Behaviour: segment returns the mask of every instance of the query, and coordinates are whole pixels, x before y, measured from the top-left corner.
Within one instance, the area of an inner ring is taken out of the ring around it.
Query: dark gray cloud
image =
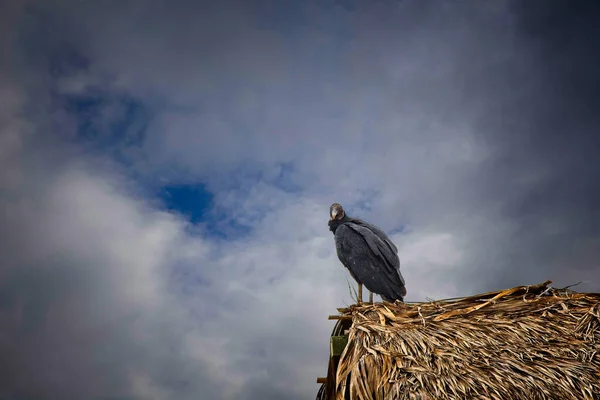
[[[395,233],[411,300],[448,297],[553,278],[558,286],[586,280],[583,290],[600,290],[598,199],[598,66],[595,3],[582,1],[574,11],[563,2],[362,2],[338,1],[289,7],[281,2],[232,2],[216,7],[190,1],[71,2],[66,1],[6,1],[0,14],[0,87],[0,208],[0,323],[5,328],[0,336],[0,395],[9,398],[259,399],[306,398],[316,394],[315,377],[324,374],[327,358],[328,314],[349,301],[345,272],[334,257],[332,238],[326,227],[328,204],[340,200],[351,211]],[[220,240],[157,207],[148,186],[199,181],[214,193],[215,212],[249,228],[242,235]],[[129,103],[144,111],[129,125],[123,123]],[[89,115],[82,111],[85,101],[96,104]],[[115,124],[127,131],[114,138]]]
[[[594,52],[600,32],[597,26],[600,10],[595,2],[583,2],[574,10],[559,2],[514,2],[512,9],[515,16],[516,37],[530,49],[524,58],[509,59],[496,74],[484,78],[499,88],[498,102],[483,113],[476,126],[482,133],[481,137],[492,149],[492,156],[482,170],[476,186],[489,195],[489,203],[498,205],[495,214],[496,219],[513,225],[513,235],[500,247],[508,257],[503,268],[499,268],[490,278],[503,284],[512,284],[523,279],[547,276],[565,284],[587,279],[590,283],[581,289],[598,290],[600,286],[597,245],[600,226],[597,209],[600,192],[597,176],[600,170],[597,154],[600,143],[598,132],[600,125],[598,88],[600,84],[596,71],[600,65],[600,57]],[[471,86],[476,102],[488,95],[476,86]],[[535,62],[535,69],[524,65],[532,58]]]

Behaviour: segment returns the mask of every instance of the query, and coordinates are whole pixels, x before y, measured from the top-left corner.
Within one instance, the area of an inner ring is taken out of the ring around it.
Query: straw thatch
[[[349,398],[354,400],[393,399],[600,399],[600,294],[586,294],[548,287],[549,282],[534,286],[525,286],[466,298],[424,303],[395,304],[385,303],[356,305],[340,311],[343,315],[351,316],[352,322],[347,345],[338,363],[335,390],[337,399]]]

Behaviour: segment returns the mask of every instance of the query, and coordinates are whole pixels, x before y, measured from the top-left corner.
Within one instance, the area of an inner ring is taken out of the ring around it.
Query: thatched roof
[[[385,303],[356,305],[339,311],[352,319],[347,345],[338,363],[336,382],[336,398],[357,400],[378,399],[600,399],[600,294],[587,294],[550,288],[545,284],[521,287],[464,298],[426,303]]]

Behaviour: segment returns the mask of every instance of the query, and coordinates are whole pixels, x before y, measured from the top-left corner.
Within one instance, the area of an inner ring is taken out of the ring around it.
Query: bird
[[[404,279],[400,271],[400,262],[397,248],[381,228],[359,219],[348,216],[340,203],[333,203],[330,207],[330,218],[328,223],[329,229],[333,234],[338,258],[358,284],[358,304],[362,304],[362,284],[370,291],[369,302],[373,304],[373,293],[380,295],[383,300],[388,302],[403,301],[407,293]]]

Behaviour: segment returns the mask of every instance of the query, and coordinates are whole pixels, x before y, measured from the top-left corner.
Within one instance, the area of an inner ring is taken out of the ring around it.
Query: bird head
[[[330,220],[340,220],[344,218],[345,214],[345,212],[342,206],[338,203],[333,203],[330,208]]]

